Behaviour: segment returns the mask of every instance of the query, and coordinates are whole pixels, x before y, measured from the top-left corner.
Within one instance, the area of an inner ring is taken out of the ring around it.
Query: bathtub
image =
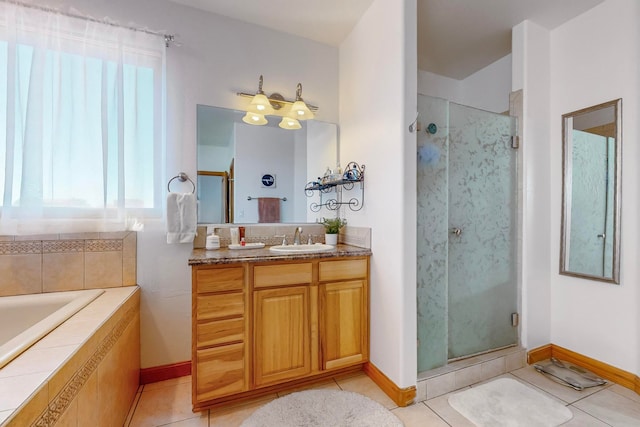
[[[137,285],[88,291],[73,291],[15,297],[0,297],[0,328],[27,313],[40,311],[40,308],[26,308],[25,300],[39,300],[34,305],[45,307],[41,317],[50,318],[59,325],[0,369],[0,427],[20,427],[36,425],[96,425],[123,426],[139,385],[140,357],[140,289]],[[19,305],[17,309],[7,307],[7,301]],[[65,321],[60,319],[74,311],[78,311]],[[33,317],[26,324],[39,322]],[[9,341],[23,341],[14,337]],[[11,319],[1,319],[6,315]]]
[[[2,297],[0,299],[0,369],[6,365],[39,340],[102,294],[105,290],[97,289],[36,294]]]

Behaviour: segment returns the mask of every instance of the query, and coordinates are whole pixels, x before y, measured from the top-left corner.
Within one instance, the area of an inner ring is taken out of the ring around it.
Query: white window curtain
[[[161,36],[0,1],[0,235],[32,230],[47,232],[81,224],[85,232],[127,228],[135,218],[161,217],[162,196],[161,169],[164,140],[164,78],[165,44]]]

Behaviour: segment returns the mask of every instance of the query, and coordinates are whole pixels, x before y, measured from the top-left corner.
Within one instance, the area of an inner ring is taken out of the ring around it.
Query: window
[[[116,221],[132,217],[161,216],[161,166],[164,132],[163,105],[164,87],[164,40],[159,36],[35,9],[0,2],[0,106],[0,205],[2,223],[56,219],[96,219]]]

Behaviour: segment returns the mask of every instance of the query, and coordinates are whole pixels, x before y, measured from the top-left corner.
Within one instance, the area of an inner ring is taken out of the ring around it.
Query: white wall
[[[260,73],[264,75],[264,90],[269,93],[279,92],[289,99],[294,97],[297,82],[302,82],[304,100],[321,107],[316,117],[320,120],[336,123],[338,118],[338,49],[310,41],[179,5],[165,0],[113,0],[107,1],[85,0],[30,0],[51,7],[60,7],[64,10],[74,9],[97,18],[106,17],[118,22],[177,34],[182,47],[169,47],[167,54],[167,141],[164,188],[168,179],[183,171],[196,178],[196,105],[200,104],[240,109],[248,101],[235,95],[239,91],[256,91]],[[191,360],[191,275],[187,262],[191,251],[190,244],[166,245],[164,221],[146,221],[144,232],[138,233],[138,283],[142,287],[141,322],[142,368]]]
[[[340,158],[343,165],[352,160],[366,165],[365,204],[360,212],[343,211],[351,225],[372,227],[371,291],[371,361],[401,388],[416,385],[416,237],[416,136],[408,132],[408,126],[415,119],[417,90],[416,27],[416,1],[375,0],[340,47]]]
[[[525,21],[513,28],[512,39],[513,61],[513,91],[523,89],[523,131],[519,153],[522,169],[519,173],[523,190],[522,223],[522,237],[520,248],[522,252],[521,280],[522,286],[522,318],[521,337],[522,345],[529,349],[550,343],[550,281],[551,272],[558,263],[552,263],[548,256],[551,244],[557,244],[556,240],[550,240],[551,215],[549,190],[551,183],[549,176],[551,168],[549,115],[550,95],[550,40],[549,31],[530,21]]]
[[[640,157],[638,120],[639,116],[640,80],[639,60],[640,44],[640,4],[635,0],[607,0],[602,4],[551,32],[551,104],[550,112],[551,134],[551,219],[550,255],[551,273],[551,342],[630,372],[640,375],[640,343],[639,292],[640,274],[638,259],[639,239],[640,196],[638,189],[639,175],[636,163]],[[579,109],[611,100],[622,97],[622,144],[623,148],[622,187],[622,216],[621,281],[620,286],[558,275],[560,229],[562,152],[561,115]]]
[[[422,70],[418,70],[418,93],[445,99],[460,104],[498,113],[502,113],[509,110],[509,94],[511,90],[512,58],[509,54],[462,80],[453,79]]]
[[[249,126],[242,123],[235,123],[235,161],[234,212],[239,222],[254,223],[259,223],[258,208],[258,200],[247,200],[248,195],[254,198],[265,197],[287,198],[287,201],[280,201],[280,221],[285,222],[293,222],[294,206],[293,202],[295,171],[294,167],[295,153],[295,132],[276,127],[258,126]],[[261,178],[265,172],[274,175],[276,179],[275,185],[271,187],[262,187]],[[301,192],[302,186],[296,189]]]

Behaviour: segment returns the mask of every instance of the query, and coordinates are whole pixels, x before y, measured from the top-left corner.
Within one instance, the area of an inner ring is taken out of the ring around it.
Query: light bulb
[[[248,124],[255,125],[263,125],[268,123],[268,122],[264,116],[265,115],[258,114],[251,112],[247,112],[244,117],[243,115],[242,121]]]

